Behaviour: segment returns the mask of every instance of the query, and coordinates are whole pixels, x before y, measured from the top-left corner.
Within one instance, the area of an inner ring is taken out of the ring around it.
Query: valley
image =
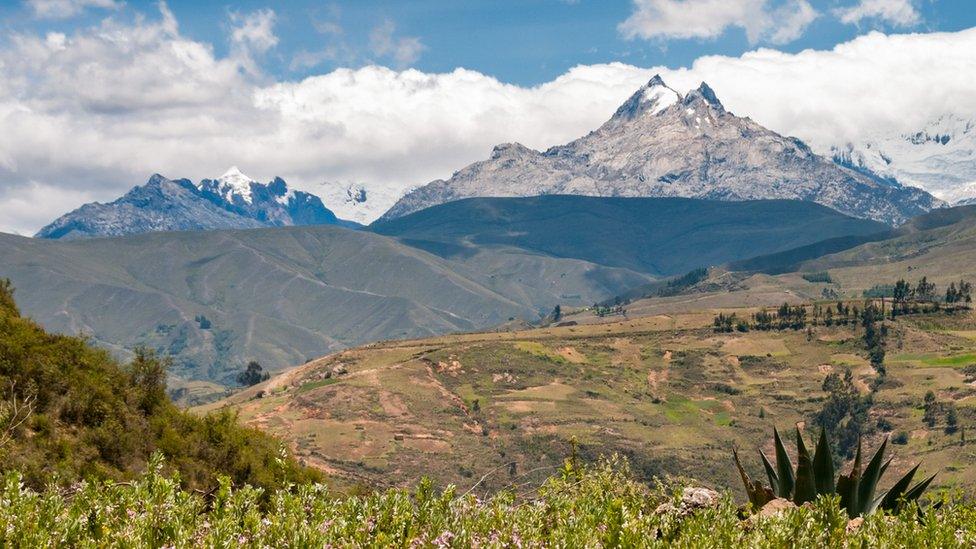
[[[203,409],[234,409],[245,423],[284,437],[301,460],[347,482],[386,485],[412,484],[423,476],[484,492],[536,484],[560,467],[575,441],[586,459],[616,452],[626,456],[641,479],[664,475],[688,476],[715,486],[734,487],[738,481],[734,468],[715,465],[731,462],[731,446],[750,454],[760,440],[767,444],[773,425],[787,431],[796,421],[809,424],[828,398],[823,386],[826,376],[850,371],[856,391],[866,397],[876,376],[860,340],[864,329],[853,325],[736,333],[715,333],[711,324],[717,309],[612,319],[521,331],[470,334],[374,344],[324,357]],[[953,403],[963,426],[976,419],[976,318],[968,312],[955,315],[920,315],[889,320],[887,379],[874,393],[866,435],[873,445],[886,435],[898,439],[892,470],[905,471],[920,460],[928,473],[939,471],[938,485],[974,490],[976,482],[970,463],[973,449],[964,432],[945,433],[943,416],[931,428],[922,422],[923,396],[931,390],[940,403]],[[745,319],[759,309],[721,309]],[[349,373],[331,375],[337,367]]]

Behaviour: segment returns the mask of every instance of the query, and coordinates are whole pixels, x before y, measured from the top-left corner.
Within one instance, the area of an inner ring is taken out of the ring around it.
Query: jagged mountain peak
[[[724,107],[711,87],[703,81],[698,88],[688,93],[681,102],[686,106],[691,105],[697,102],[702,102],[711,107],[721,112],[724,112]]]
[[[517,142],[512,142],[510,143],[504,143],[494,146],[492,150],[492,158],[495,158],[519,156],[527,154],[538,154],[538,152]]]
[[[256,182],[235,166],[216,179],[205,179],[196,184],[187,179],[170,179],[158,173],[152,175],[144,185],[135,186],[119,199],[107,204],[93,203],[85,205],[59,218],[38,232],[37,237],[55,239],[71,239],[167,231],[253,228],[275,226],[333,224],[345,224],[324,206],[319,197],[303,192],[289,189],[285,181],[278,177],[267,184]]]
[[[673,89],[667,86],[660,75],[656,75],[640,88],[618,108],[611,120],[631,120],[646,112],[654,115],[659,114],[682,99],[681,95]]]
[[[408,192],[380,219],[390,219],[445,202],[476,196],[532,196],[550,194],[569,194],[595,196],[680,197],[731,200],[768,199],[796,199],[817,202],[847,214],[897,224],[942,203],[922,190],[889,185],[854,169],[842,167],[814,153],[799,140],[781,135],[750,120],[726,111],[714,90],[705,82],[683,95],[671,88],[657,75],[633,93],[601,127],[569,143],[555,146],[542,153],[518,154],[520,146],[506,145],[495,149],[491,157],[456,171],[449,180],[437,180]]]
[[[658,86],[666,86],[664,81],[660,74],[655,74],[648,82],[645,86],[647,88]]]
[[[244,202],[251,203],[253,199],[251,184],[257,182],[245,174],[235,165],[230,167],[227,171],[216,180],[221,191],[225,198],[232,201],[233,195],[238,195]]]

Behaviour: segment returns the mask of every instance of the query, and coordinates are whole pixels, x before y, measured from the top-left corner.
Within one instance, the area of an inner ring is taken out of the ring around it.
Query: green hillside
[[[325,226],[234,231],[159,233],[119,238],[56,242],[0,234],[0,275],[14,280],[23,311],[49,329],[66,334],[85,334],[101,345],[126,357],[140,344],[174,357],[175,380],[206,380],[234,386],[236,374],[248,360],[258,360],[269,370],[279,370],[337,349],[382,339],[424,336],[493,326],[515,316],[532,320],[561,300],[583,305],[647,281],[650,277],[623,269],[606,268],[578,260],[502,253],[479,257],[475,264],[446,260],[380,235],[334,227]],[[194,384],[190,390],[217,391]]]
[[[730,202],[676,198],[610,198],[551,195],[528,198],[478,198],[462,200],[433,207],[399,218],[373,224],[369,230],[400,238],[403,242],[448,258],[463,257],[476,254],[484,248],[511,247],[556,257],[576,258],[607,266],[621,267],[658,276],[681,274],[695,268],[721,264],[807,245],[827,238],[878,233],[889,228],[879,223],[848,217],[811,202],[776,200]]]
[[[143,473],[152,454],[158,452],[167,459],[168,469],[178,471],[186,486],[213,489],[220,474],[235,481],[273,489],[289,482],[315,480],[322,476],[299,466],[276,439],[256,430],[239,426],[233,414],[220,414],[198,417],[177,409],[167,398],[165,390],[166,363],[149,352],[139,352],[129,364],[119,364],[103,350],[93,348],[84,338],[48,334],[32,321],[21,316],[13,300],[9,281],[0,280],[0,471],[18,471],[29,485],[65,484],[83,479],[130,479]]]

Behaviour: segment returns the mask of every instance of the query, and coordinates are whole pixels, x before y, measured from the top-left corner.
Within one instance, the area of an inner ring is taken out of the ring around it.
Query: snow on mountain
[[[489,159],[466,166],[447,180],[436,180],[405,194],[382,218],[391,219],[441,203],[476,196],[532,196],[548,194],[568,194],[600,196],[690,197],[729,200],[768,199],[797,199],[817,202],[850,215],[896,224],[943,204],[921,189],[903,186],[835,163],[815,153],[799,139],[783,136],[727,111],[707,83],[683,95],[668,87],[657,75],[624,102],[603,126],[572,142],[540,152],[516,143],[496,145]]]
[[[158,174],[152,176],[144,185],[136,186],[119,199],[107,204],[95,203],[87,204],[61,217],[39,231],[37,237],[53,239],[69,239],[133,234],[162,231],[202,230],[324,224],[343,224],[322,202],[320,198],[308,193],[289,189],[284,180],[277,178],[266,184],[254,181],[234,166],[218,179],[205,179],[195,184],[186,179],[170,180]]]
[[[831,148],[831,154],[836,162],[857,169],[869,170],[891,180],[924,189],[939,198],[951,204],[976,199],[976,121],[947,113],[919,130],[893,135],[877,135],[858,144],[849,143]]]
[[[323,182],[316,190],[317,194],[321,197],[326,206],[334,212],[339,218],[356,222],[363,225],[367,225],[381,216],[404,194],[404,190],[381,185],[368,185],[361,183],[349,183]]]
[[[237,166],[233,166],[222,175],[216,179],[217,185],[223,198],[229,202],[233,203],[235,195],[243,201],[249,204],[253,201],[251,186],[255,181],[241,172]]]

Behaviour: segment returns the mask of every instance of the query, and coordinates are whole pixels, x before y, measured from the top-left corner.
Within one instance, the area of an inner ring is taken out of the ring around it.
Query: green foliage
[[[0,485],[0,546],[23,547],[619,547],[923,547],[972,546],[976,539],[976,506],[952,500],[923,514],[911,503],[895,514],[882,512],[866,517],[860,528],[848,528],[848,517],[839,504],[839,497],[822,497],[810,504],[773,516],[741,521],[735,503],[726,495],[714,506],[687,512],[679,504],[682,484],[663,484],[652,488],[633,480],[625,463],[610,459],[591,466],[575,466],[571,472],[552,477],[535,493],[502,492],[484,500],[450,487],[439,491],[427,480],[412,488],[344,497],[320,485],[302,485],[290,490],[267,492],[247,486],[235,489],[225,479],[210,496],[181,490],[179,478],[165,475],[160,460],[153,461],[146,475],[129,484],[83,483],[70,492],[54,489],[37,492],[25,488],[17,474],[7,474]]]
[[[21,317],[13,301],[9,284],[0,284],[0,391],[0,441],[0,471],[18,470],[27,484],[37,487],[53,482],[64,484],[87,478],[121,480],[135,477],[144,470],[151,454],[159,450],[188,487],[210,489],[221,474],[236,482],[271,488],[319,476],[301,467],[283,449],[282,443],[268,435],[239,425],[231,412],[201,418],[180,410],[167,399],[165,388],[167,361],[142,348],[128,365],[120,365],[108,353],[90,345],[86,339],[49,334],[29,319]]]
[[[892,460],[883,460],[888,440],[884,441],[863,470],[861,445],[858,441],[856,456],[850,472],[836,479],[832,453],[826,432],[823,428],[815,452],[812,457],[804,444],[801,431],[796,427],[797,463],[795,470],[778,432],[774,427],[775,468],[760,449],[760,456],[770,484],[768,488],[759,481],[751,481],[741,464],[737,452],[733,449],[733,457],[751,503],[756,510],[776,497],[788,499],[798,506],[813,501],[820,496],[840,496],[840,506],[850,518],[870,515],[879,509],[887,511],[897,512],[907,504],[916,502],[934,478],[935,474],[911,487],[911,482],[917,470],[917,465],[893,485],[887,492],[877,495],[879,482]]]
[[[270,374],[263,371],[263,367],[256,361],[250,361],[244,370],[237,375],[237,382],[243,386],[252,386],[270,378]]]
[[[869,411],[873,403],[872,395],[863,396],[854,384],[853,374],[848,368],[842,377],[836,372],[828,374],[825,378],[822,387],[827,394],[822,409],[814,416],[814,423],[826,431],[836,452],[836,457],[841,459],[853,457],[854,449],[861,434],[869,432]]]
[[[818,272],[808,273],[804,273],[800,276],[805,280],[812,283],[831,283],[833,282],[829,272],[825,271]]]

